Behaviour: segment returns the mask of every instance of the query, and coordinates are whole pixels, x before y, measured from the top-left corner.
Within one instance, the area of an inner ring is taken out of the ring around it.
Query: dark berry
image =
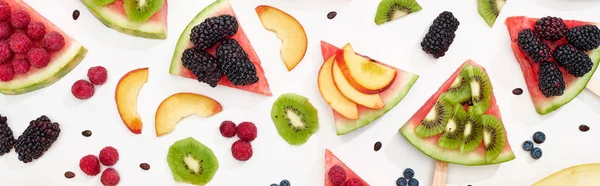
[[[231,15],[227,14],[222,15],[208,18],[198,25],[194,26],[191,31],[190,36],[190,40],[194,45],[196,49],[203,50],[210,48],[219,42],[237,33],[238,27],[238,23],[235,17]]]
[[[0,64],[0,82],[6,82],[11,81],[14,77],[15,74],[12,65],[9,63],[5,64]]]
[[[205,83],[212,87],[216,87],[219,81],[223,74],[221,70],[220,64],[218,63],[216,58],[210,54],[204,51],[200,50],[196,50],[191,48],[185,50],[182,56],[182,63],[184,67],[192,72],[196,76],[198,81]]]
[[[16,142],[12,130],[8,125],[7,121],[8,121],[7,117],[0,115],[0,156],[2,156],[7,153],[9,153],[11,149],[12,149]]]
[[[593,25],[584,25],[580,26],[569,28],[566,34],[566,39],[569,43],[578,48],[582,50],[587,51],[592,50],[600,46],[600,30],[597,26]]]
[[[95,91],[94,85],[85,80],[81,79],[79,80],[78,80],[73,84],[71,88],[71,92],[73,96],[79,99],[86,99],[90,98],[94,95]]]
[[[13,31],[12,27],[9,22],[5,21],[1,22],[0,23],[0,39],[6,39],[10,37],[12,35]],[[0,6],[1,8],[1,4]]]
[[[408,179],[410,179],[414,177],[414,173],[415,174],[413,169],[409,168],[405,169],[403,172],[403,176]]]
[[[280,186],[290,186],[291,185],[289,181],[285,179],[280,182]]]
[[[563,77],[563,75],[556,64],[552,62],[541,62],[538,73],[538,87],[542,93],[545,97],[560,96],[564,94],[565,87],[565,83]]]
[[[546,16],[537,21],[534,28],[541,38],[546,40],[555,41],[561,39],[565,34],[567,30],[567,26],[566,25],[561,18],[549,16]]]
[[[231,149],[233,157],[237,160],[242,161],[246,161],[250,159],[252,157],[253,153],[252,147],[250,143],[246,141],[240,140],[237,141],[233,143]]]
[[[27,34],[31,40],[39,40],[43,38],[45,34],[46,33],[44,24],[40,22],[35,22],[30,24],[29,23],[27,30]]]
[[[408,182],[407,184],[407,179],[403,177],[401,177],[397,179],[396,182],[396,186],[407,186]]]
[[[43,115],[36,119],[37,120],[32,120],[29,125],[21,135],[19,136],[15,145],[15,150],[18,154],[18,159],[23,162],[27,163],[39,158],[45,153],[58,138],[61,131],[59,124],[50,120],[47,116]]]
[[[12,59],[13,55],[13,53],[9,46],[8,42],[4,41],[0,41],[0,64],[8,62]]]
[[[87,76],[91,83],[95,85],[101,85],[105,83],[107,79],[107,69],[101,66],[95,66],[88,69]]]
[[[257,129],[253,122],[243,122],[239,124],[236,129],[236,133],[237,135],[241,140],[248,141],[248,142],[254,140],[257,136]]]
[[[548,61],[551,56],[551,51],[550,47],[539,38],[532,29],[523,29],[518,34],[517,43],[521,50],[535,62],[541,62]]]
[[[269,186],[278,186],[278,185],[274,183]]]
[[[435,58],[443,57],[448,50],[450,46],[453,42],[455,37],[455,33],[460,23],[454,16],[451,12],[445,11],[438,15],[434,20],[427,33],[423,39],[420,44],[422,48],[422,50],[428,54],[431,54]]]
[[[34,48],[28,51],[27,54],[27,60],[33,67],[40,68],[46,67],[50,61],[51,56],[50,55],[44,48]]]
[[[594,64],[588,55],[584,51],[580,50],[573,46],[569,44],[565,44],[557,47],[554,51],[553,56],[559,66],[561,66],[565,68],[569,74],[571,74],[576,77],[581,77],[590,72]]]
[[[236,124],[231,121],[227,120],[222,122],[219,128],[221,135],[227,138],[230,138],[235,136],[236,134]]]
[[[4,21],[9,19],[11,14],[11,9],[9,5],[5,3],[6,4],[1,4],[0,7],[0,21]]]
[[[249,59],[247,54],[242,48],[236,40],[230,39],[226,39],[217,46],[216,53],[217,60],[221,67],[222,71],[230,82],[234,85],[239,86],[253,84],[259,81],[256,68],[253,63]]]
[[[9,46],[12,51],[16,53],[25,53],[29,51],[33,46],[33,44],[26,34],[22,33],[15,33],[11,35],[9,39]]]
[[[532,141],[528,140],[526,141],[522,144],[522,148],[526,151],[531,151],[533,149],[534,145]]]
[[[533,141],[538,144],[539,144],[543,143],[546,139],[546,137],[544,133],[539,131],[537,133],[536,131],[533,135]]]
[[[540,148],[536,147],[535,148],[534,147],[530,153],[532,158],[537,160],[538,158],[539,160],[542,156],[542,150]]]
[[[413,178],[411,178],[410,180],[409,178],[408,185],[409,186],[419,186],[419,183],[417,179]]]
[[[346,179],[346,175],[347,176],[345,171],[342,167],[338,165],[333,165],[328,171],[328,178],[331,183],[336,186],[341,186],[339,185],[343,184]]]
[[[21,58],[17,59],[13,59],[11,63],[15,74],[22,74],[27,73],[30,69],[30,64],[24,59],[20,59]]]
[[[64,46],[65,44],[64,37],[59,33],[55,31],[51,31],[53,32],[46,33],[46,34],[43,39],[42,42],[43,47],[47,49],[49,52],[53,52],[61,50]]]
[[[26,12],[22,10],[16,10],[11,13],[10,20],[11,24],[13,27],[14,28],[20,29],[21,28],[26,28],[29,24],[31,19],[29,13]]]

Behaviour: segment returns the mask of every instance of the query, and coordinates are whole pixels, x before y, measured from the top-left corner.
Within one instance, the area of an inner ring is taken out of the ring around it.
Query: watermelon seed
[[[336,17],[337,13],[338,12],[332,11],[328,13],[327,16],[328,19],[332,19]]]
[[[521,95],[523,92],[524,91],[520,88],[516,88],[511,92],[515,95]]]
[[[583,132],[585,132],[589,131],[590,128],[588,128],[590,127],[584,124],[583,124],[579,126],[579,130]]]
[[[72,13],[72,17],[75,21],[76,20],[78,19],[80,15],[80,11],[78,10],[74,10],[74,12]]]
[[[374,144],[374,151],[379,151],[381,149],[382,145],[382,143],[378,141]]]

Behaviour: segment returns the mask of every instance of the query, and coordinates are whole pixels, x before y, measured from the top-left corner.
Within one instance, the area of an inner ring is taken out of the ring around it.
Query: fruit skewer
[[[432,186],[446,186],[447,174],[448,163],[446,162],[440,161],[436,161],[433,178],[432,182]]]

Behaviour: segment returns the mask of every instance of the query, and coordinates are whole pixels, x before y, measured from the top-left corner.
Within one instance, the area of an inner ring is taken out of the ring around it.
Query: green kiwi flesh
[[[164,2],[164,0],[124,0],[123,4],[125,13],[129,20],[135,22],[143,23],[150,19],[154,14],[160,10]]]
[[[219,167],[218,159],[217,159],[212,150],[203,144],[191,137],[180,140],[171,145],[168,152],[167,159],[168,164],[173,176],[174,180],[178,182],[187,183],[195,185],[204,185],[212,180]]]
[[[93,0],[93,2],[99,6],[104,6],[110,4],[116,0]]]
[[[378,25],[394,20],[407,15],[422,10],[422,7],[414,0],[381,0],[378,6],[374,21]]]
[[[462,144],[465,124],[467,117],[467,113],[464,109],[463,105],[459,104],[454,104],[452,116],[448,121],[444,131],[443,132],[438,141],[438,146],[448,149],[456,149],[460,148],[461,144]]]
[[[437,135],[443,132],[448,121],[452,115],[453,105],[449,103],[443,99],[438,99],[438,100],[420,124],[415,130],[417,136],[424,138],[425,137],[429,137]]]
[[[494,24],[499,14],[503,7],[506,2],[506,0],[478,0],[478,11],[480,15],[488,25],[489,27],[493,27]]]
[[[463,140],[459,150],[463,153],[473,152],[481,143],[483,138],[483,125],[481,122],[481,115],[475,113],[473,105],[468,108],[467,116],[468,116],[464,124]]]
[[[443,99],[447,101],[452,104],[463,103],[471,99],[471,92],[469,76],[469,73],[464,67],[460,74],[456,78],[451,85],[444,95]]]
[[[297,94],[289,93],[280,95],[277,100],[272,104],[271,117],[279,134],[285,141],[291,145],[299,145],[303,144],[319,129],[317,109],[311,104],[307,98]]]
[[[470,88],[471,90],[471,97],[474,110],[476,114],[480,115],[484,113],[484,112],[488,110],[491,104],[492,90],[493,92],[491,82],[486,72],[483,70],[474,66],[469,65],[464,67],[468,72]]]
[[[487,114],[481,115],[481,121],[483,125],[483,142],[485,149],[486,158],[486,162],[491,162],[497,158],[503,150],[506,144],[504,131],[504,127],[502,121],[498,120],[495,116]]]

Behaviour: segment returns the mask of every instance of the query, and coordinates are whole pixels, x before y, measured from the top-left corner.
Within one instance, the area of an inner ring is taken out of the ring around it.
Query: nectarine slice
[[[332,73],[332,69],[335,57],[335,55],[329,58],[328,60],[323,63],[319,71],[318,78],[318,86],[321,94],[325,101],[336,111],[343,116],[349,119],[359,119],[358,110],[357,104],[356,104],[344,96],[337,88],[334,82]]]
[[[120,116],[122,120],[129,130],[135,134],[141,134],[143,124],[141,118],[137,110],[137,98],[141,89],[148,79],[148,68],[139,68],[131,71],[125,74],[119,81],[116,88],[115,93],[115,99],[118,111]]]
[[[159,136],[172,132],[179,121],[189,116],[194,115],[202,117],[208,117],[213,115],[222,111],[222,107],[220,103],[209,97],[203,95],[191,93],[176,93],[163,100],[156,111],[155,120],[156,135]]]
[[[343,55],[336,56],[336,61],[339,65],[344,75],[351,85],[357,90],[366,94],[373,94],[378,93],[386,89],[392,83],[395,78],[396,73],[395,69],[379,64],[371,59],[358,55],[349,46],[350,50],[344,50]]]
[[[347,98],[351,100],[359,105],[372,109],[380,109],[386,106],[379,94],[366,94],[359,91],[355,89],[350,84],[343,74],[339,65],[337,61],[334,61],[332,71],[334,82],[339,91]],[[343,49],[335,55],[342,55]]]

